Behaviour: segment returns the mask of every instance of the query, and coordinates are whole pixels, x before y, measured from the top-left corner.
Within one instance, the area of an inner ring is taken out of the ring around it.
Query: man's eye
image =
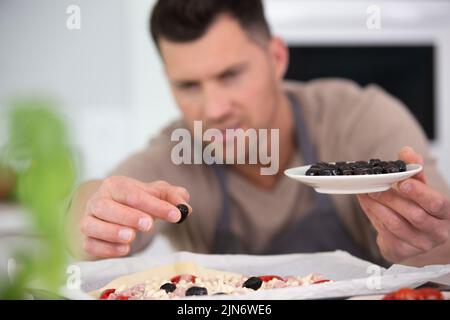
[[[228,72],[222,75],[221,78],[222,80],[226,80],[234,78],[240,73],[236,72],[232,71],[234,72]]]
[[[185,83],[178,85],[178,88],[181,90],[186,90],[184,91],[191,90],[195,89],[199,87],[199,85],[195,83]]]

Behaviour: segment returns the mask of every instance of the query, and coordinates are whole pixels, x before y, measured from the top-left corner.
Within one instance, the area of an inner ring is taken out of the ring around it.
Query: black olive
[[[243,287],[248,288],[255,290],[258,290],[262,285],[263,281],[258,277],[250,277],[243,283]]]
[[[393,163],[396,165],[400,172],[402,172],[406,171],[406,164],[405,162],[401,160],[398,160]]]
[[[372,168],[373,174],[382,174],[383,172],[383,168],[379,166],[375,166]]]
[[[334,175],[331,169],[323,169],[319,171],[319,175],[324,176],[330,176]]]
[[[176,285],[172,283],[167,283],[163,284],[160,288],[161,290],[165,290],[167,292],[165,293],[170,293],[176,290]]]
[[[386,173],[396,173],[400,171],[398,167],[393,164],[389,164],[384,167],[383,168],[383,172]]]
[[[340,171],[341,173],[341,175],[353,175],[353,171],[350,167],[350,169],[345,169]]]
[[[187,206],[183,204],[178,204],[176,207],[178,208],[181,214],[180,220],[176,223],[178,224],[182,223],[187,217],[189,213],[189,210]]]
[[[373,172],[371,168],[360,167],[362,168],[357,168],[354,170],[354,174],[357,175],[369,175],[373,173]]]
[[[308,176],[315,176],[319,175],[319,171],[320,172],[318,169],[314,168],[311,168],[307,170],[305,174]]]
[[[187,296],[195,296],[208,295],[207,289],[203,287],[194,286],[187,289],[187,290],[185,294]]]

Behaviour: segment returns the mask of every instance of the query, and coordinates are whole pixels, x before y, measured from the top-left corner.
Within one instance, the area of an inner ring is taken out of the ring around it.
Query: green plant
[[[6,161],[14,166],[17,173],[16,197],[20,204],[26,208],[32,220],[35,231],[41,237],[34,247],[23,248],[14,255],[18,267],[12,279],[3,279],[0,283],[0,299],[21,299],[25,297],[27,290],[31,283],[41,289],[56,293],[64,282],[67,259],[63,222],[66,203],[73,189],[76,178],[76,173],[73,155],[64,123],[50,103],[39,101],[28,100],[17,102],[13,105],[9,114],[9,139],[7,147],[8,152]]]

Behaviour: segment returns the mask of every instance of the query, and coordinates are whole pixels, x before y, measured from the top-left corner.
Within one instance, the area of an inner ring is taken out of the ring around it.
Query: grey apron
[[[344,250],[362,259],[371,260],[354,240],[338,216],[332,201],[328,195],[314,192],[314,207],[296,223],[285,229],[281,230],[269,243],[270,245],[258,254],[307,253],[340,250]],[[213,247],[213,253],[250,253],[243,249],[239,240],[232,232],[231,227],[230,200],[225,172],[223,165],[214,165],[213,168],[219,183],[223,198],[222,208],[215,231],[215,237]],[[318,162],[314,148],[309,138],[306,127],[301,115],[300,106],[295,96],[288,94],[295,122],[297,147],[305,162],[311,164]]]

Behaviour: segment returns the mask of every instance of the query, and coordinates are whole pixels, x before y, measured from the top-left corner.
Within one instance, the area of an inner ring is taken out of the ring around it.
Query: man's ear
[[[284,78],[289,62],[289,51],[285,43],[282,39],[277,37],[273,37],[270,41],[269,49],[272,60],[274,64],[276,76],[280,81]]]

